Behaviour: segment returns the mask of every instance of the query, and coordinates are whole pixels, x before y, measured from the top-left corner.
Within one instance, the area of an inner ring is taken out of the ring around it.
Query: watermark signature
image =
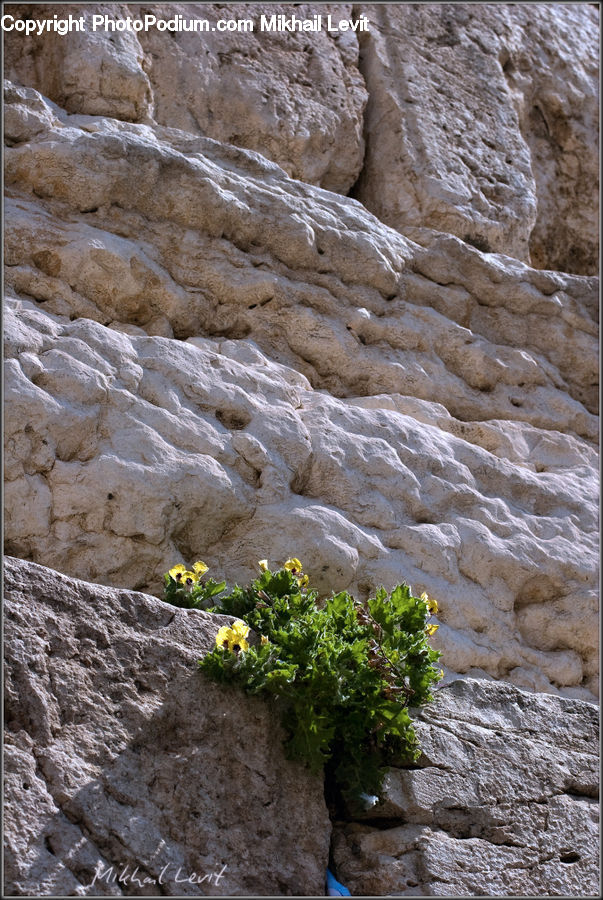
[[[179,884],[185,883],[195,885],[204,883],[218,885],[220,880],[224,875],[227,865],[223,865],[220,871],[209,872],[202,874],[194,872],[187,872],[181,867],[177,867],[172,863],[166,864],[156,878],[141,872],[139,864],[132,868],[128,863],[120,871],[119,867],[111,866],[104,867],[102,863],[98,863],[91,885],[103,881],[107,884],[117,883],[142,887],[150,884],[162,885],[170,881]]]

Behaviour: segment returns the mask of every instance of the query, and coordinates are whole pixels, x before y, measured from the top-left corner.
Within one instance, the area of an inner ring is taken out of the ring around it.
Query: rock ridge
[[[213,647],[218,627],[231,618],[175,608],[144,594],[88,584],[37,565],[8,557],[4,562],[6,687],[5,696],[5,890],[8,895],[107,895],[236,896],[322,894],[329,847],[330,826],[321,779],[283,757],[280,728],[266,705],[235,690],[222,689],[202,678],[195,661]]]

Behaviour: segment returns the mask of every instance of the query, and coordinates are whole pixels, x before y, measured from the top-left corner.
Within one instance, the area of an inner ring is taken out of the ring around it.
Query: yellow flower
[[[426,630],[428,635],[431,636],[436,632],[440,625],[436,624],[430,624],[426,626]]]
[[[169,576],[174,580],[180,582],[182,578],[183,573],[186,571],[186,567],[182,564],[177,564],[169,570]]]
[[[258,561],[258,564],[260,568],[260,570],[264,572],[268,570],[268,561],[265,559]]]
[[[216,645],[222,649],[229,649],[229,641],[231,634],[231,630],[229,626],[222,626],[219,630],[216,636]]]
[[[203,561],[198,561],[193,564],[193,570],[198,577],[199,578],[208,571],[208,567]]]
[[[179,582],[181,584],[190,592],[198,580],[197,575],[193,571],[185,570],[181,575]]]
[[[249,632],[249,627],[244,622],[237,620],[230,626],[222,626],[219,630],[216,637],[216,645],[222,649],[227,649],[232,652],[237,652],[249,649],[249,644],[246,638]]]
[[[290,558],[285,562],[284,567],[287,570],[291,571],[292,574],[296,575],[301,574],[302,570],[302,565],[299,559],[295,558]]]
[[[436,600],[428,596],[426,592],[422,592],[420,599],[425,602],[430,613],[431,614],[437,614],[438,610],[438,605]]]
[[[229,647],[231,651],[237,652],[240,650],[246,650],[249,648],[249,644],[246,639],[249,632],[249,626],[240,620],[236,620],[231,627],[231,635]]]
[[[305,587],[308,583],[309,580],[308,575],[302,575],[301,577],[297,577],[298,584],[300,588],[301,588]]]
[[[260,642],[262,646],[268,644],[269,642],[268,638],[264,635],[261,635],[261,642]]]
[[[241,637],[233,643],[230,649],[235,652],[239,652],[239,650],[244,651],[249,650],[249,645],[248,641]]]
[[[250,630],[247,624],[240,620],[235,620],[231,627],[233,633],[244,638],[246,638]]]

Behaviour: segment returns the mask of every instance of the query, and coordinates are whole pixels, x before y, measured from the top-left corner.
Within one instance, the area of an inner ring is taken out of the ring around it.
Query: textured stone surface
[[[218,628],[226,617],[176,609],[144,594],[87,584],[33,564],[7,558],[4,573],[5,724],[4,773],[5,892],[10,895],[216,895],[322,895],[329,848],[330,825],[323,796],[322,780],[283,758],[280,730],[267,706],[234,690],[220,689],[196,671],[196,660],[213,645]]]
[[[173,130],[66,114],[30,89],[8,87],[6,282],[14,315],[7,316],[6,533],[8,552],[90,580],[156,592],[167,567],[178,559],[205,558],[216,575],[246,581],[261,557],[279,563],[293,552],[302,558],[318,588],[366,591],[404,579],[438,597],[442,609],[437,642],[451,672],[479,671],[539,690],[596,691],[597,479],[597,298],[595,278],[537,271],[507,257],[483,254],[453,237],[422,230],[412,242],[377,221],[356,202],[289,179],[276,166],[250,153]]]
[[[442,627],[437,637],[447,666],[461,672],[474,666],[536,688],[587,686],[596,690],[596,583],[597,561],[594,450],[574,437],[554,438],[530,426],[474,425],[466,440],[460,423],[434,404],[413,404],[398,396],[343,401],[313,390],[301,375],[266,358],[250,341],[175,340],[123,334],[86,319],[55,318],[23,300],[6,304],[6,535],[8,550],[85,578],[158,591],[163,573],[175,559],[204,558],[220,576],[246,581],[260,557],[281,561],[295,549],[318,588],[345,587],[365,593],[379,583],[391,585],[403,577],[440,598]]]
[[[529,695],[508,685],[459,680],[437,691],[435,701],[414,716],[423,753],[417,768],[389,770],[383,801],[372,808],[365,822],[334,823],[333,857],[339,877],[355,895],[440,896],[595,896],[599,894],[598,839],[598,711],[593,704],[542,695]]]
[[[365,162],[354,194],[383,221],[407,233],[407,226],[426,226],[457,235],[482,249],[506,253],[544,268],[580,273],[598,273],[598,11],[593,4],[430,4],[362,5],[372,24],[369,32],[360,32],[361,68],[369,93],[365,131],[367,143]]]
[[[364,156],[363,115],[367,94],[358,66],[358,40],[351,31],[335,39],[326,33],[221,31],[164,33],[154,28],[140,32],[92,31],[91,15],[105,14],[111,19],[139,18],[149,13],[164,19],[206,20],[214,30],[218,20],[252,19],[258,29],[261,15],[311,16],[317,11],[309,5],[235,4],[180,3],[137,5],[104,3],[91,6],[62,6],[60,15],[84,16],[89,29],[81,34],[28,36],[7,33],[7,76],[34,87],[72,113],[110,116],[129,121],[153,121],[263,153],[294,177],[345,194],[356,181]],[[12,15],[46,19],[49,5],[17,6],[10,5]],[[334,20],[351,17],[352,4],[323,5],[322,14],[332,13]]]
[[[304,770],[285,764],[269,709],[207,685],[200,699],[194,660],[212,642],[218,619],[170,609],[133,589],[158,594],[168,565],[202,558],[214,577],[246,582],[262,557],[276,564],[296,554],[320,591],[347,588],[361,595],[404,580],[436,597],[445,686],[418,721],[425,752],[419,769],[392,771],[385,800],[365,821],[339,825],[335,853],[339,876],[357,895],[596,894],[592,707],[598,688],[598,387],[597,16],[595,5],[341,4],[319,8],[345,18],[370,17],[369,34],[195,34],[5,35],[5,269],[6,273],[5,548],[30,563],[8,562],[10,631],[7,697],[7,877],[13,894],[88,894],[96,866],[129,865],[129,883],[102,883],[105,893],[150,893],[131,876],[155,878],[169,866],[157,893],[322,894],[329,828],[320,789]],[[202,18],[260,16],[261,4],[163,4],[144,10]],[[21,4],[5,10],[19,16],[90,15],[90,7]],[[139,5],[95,4],[93,10],[117,18],[141,13]],[[178,869],[207,879],[199,886],[176,883]],[[285,15],[317,13],[310,4],[277,7]],[[458,674],[480,677],[481,685],[454,682]],[[511,684],[548,694],[529,698]]]
[[[144,54],[135,32],[125,31],[110,33],[103,30],[92,31],[91,14],[105,14],[112,18],[125,18],[129,11],[126,4],[98,3],[92,11],[89,5],[63,4],[54,7],[50,4],[5,4],[5,12],[16,21],[23,19],[48,20],[55,14],[64,20],[70,15],[77,21],[83,14],[87,29],[81,32],[74,28],[65,36],[51,30],[26,36],[15,30],[6,33],[5,52],[5,75],[38,89],[69,111],[95,115],[106,115],[125,120],[140,121],[149,118],[152,111],[152,94],[150,82],[144,69]]]
[[[277,163],[294,178],[357,197],[384,222],[404,231],[421,225],[452,233],[482,249],[510,254],[541,268],[588,274],[598,272],[598,11],[593,4],[337,4],[279,4],[278,11],[270,4],[150,4],[145,6],[106,4],[61,6],[61,15],[105,14],[112,20],[152,13],[158,18],[203,19],[213,28],[219,19],[251,19],[254,31],[162,32],[92,32],[22,37],[13,32],[5,34],[6,76],[38,89],[71,113],[113,116],[123,120],[159,123],[256,151]],[[369,18],[368,32],[261,32],[260,17],[276,14],[300,19],[331,14],[334,20]],[[45,18],[50,6],[10,4],[8,10],[16,17]]]
[[[286,178],[278,167],[242,151],[179,132],[94,117],[68,116],[25,89],[7,87],[8,137],[16,143],[6,150],[6,180],[10,226],[6,236],[7,285],[44,302],[54,312],[145,326],[147,332],[180,338],[217,334],[235,339],[250,336],[270,355],[302,371],[316,387],[344,396],[393,392],[441,402],[460,419],[513,419],[597,439],[597,411],[597,280],[535,270],[505,257],[482,254],[452,236],[420,234],[421,247],[381,224],[357,203]]]

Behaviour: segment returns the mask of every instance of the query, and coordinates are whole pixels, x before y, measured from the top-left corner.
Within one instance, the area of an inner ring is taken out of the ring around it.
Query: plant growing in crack
[[[236,586],[227,593],[225,582],[201,581],[208,567],[198,562],[190,570],[176,565],[165,577],[165,600],[187,608],[202,608],[232,616],[234,621],[217,632],[215,649],[198,662],[202,671],[216,682],[237,685],[248,693],[272,698],[284,728],[286,755],[303,761],[317,774],[324,767],[333,798],[342,799],[351,810],[363,806],[367,798],[379,795],[387,764],[402,758],[415,762],[420,752],[408,709],[432,700],[431,689],[443,674],[435,665],[440,653],[429,646],[429,638],[439,626],[428,622],[438,605],[425,594],[416,598],[407,584],[398,585],[390,594],[383,587],[364,602],[343,591],[321,600],[317,592],[311,589],[300,560],[294,557],[272,572],[266,560],[259,561],[260,573],[246,588]]]

